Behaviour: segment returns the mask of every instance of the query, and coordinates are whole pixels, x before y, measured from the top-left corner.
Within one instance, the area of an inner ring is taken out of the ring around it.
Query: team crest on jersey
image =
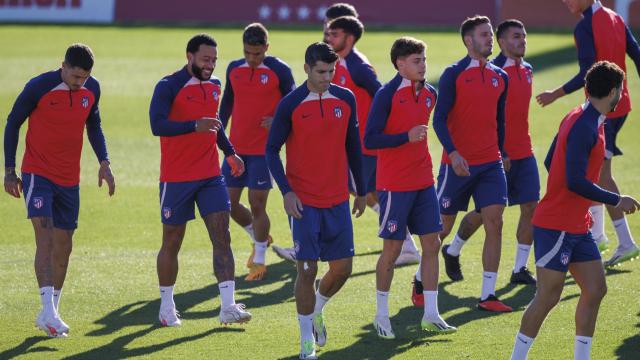
[[[346,78],[343,74],[340,78],[340,83],[341,85],[345,85],[346,83]]]
[[[37,209],[41,209],[42,208],[44,204],[44,200],[43,197],[34,197],[32,203],[33,203],[33,207]]]
[[[532,78],[531,73],[527,72],[526,77],[529,84],[533,83],[532,82]]]
[[[443,197],[441,201],[441,204],[444,209],[449,208],[451,205],[451,198],[447,197]]]
[[[261,84],[266,85],[268,83],[269,79],[269,78],[268,74],[261,74],[260,79]]]
[[[563,265],[567,265],[569,262],[569,254],[564,252],[563,252],[560,257],[560,260]]]
[[[498,78],[494,78],[496,77],[492,78],[492,85],[497,88],[499,84]]]
[[[87,108],[89,105],[89,97],[87,96],[83,96],[81,102],[81,104],[83,108]]]
[[[396,232],[398,227],[397,222],[398,221],[393,220],[389,220],[387,223],[387,230],[391,233],[392,233]]]
[[[432,104],[432,99],[429,97],[427,97],[426,100],[426,106],[429,108],[431,108]]]
[[[343,110],[339,107],[335,107],[334,110],[334,114],[336,118],[341,118],[343,114],[342,111]]]
[[[219,95],[217,90],[213,90],[212,94],[215,101],[218,101],[219,99]]]
[[[163,207],[162,211],[163,215],[164,218],[167,219],[171,217],[172,213],[172,211],[170,207]]]

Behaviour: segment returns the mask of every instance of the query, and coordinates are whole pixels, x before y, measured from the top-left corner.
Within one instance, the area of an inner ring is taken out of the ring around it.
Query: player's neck
[[[481,64],[485,64],[488,60],[487,57],[484,56],[473,51],[468,51],[468,55],[471,59],[479,61]]]
[[[306,84],[307,87],[310,92],[318,94],[321,94],[328,90],[329,89],[325,89],[316,86],[309,81],[307,81]]]
[[[338,52],[337,53],[340,58],[343,59],[345,58],[350,54],[354,47],[349,47],[345,46],[345,48]]]
[[[523,59],[523,57],[515,56],[506,52],[501,52],[501,54],[507,58],[512,60],[518,63],[522,63]]]
[[[599,99],[591,97],[589,97],[588,100],[591,105],[601,114],[605,116],[611,111],[611,100],[607,98]]]

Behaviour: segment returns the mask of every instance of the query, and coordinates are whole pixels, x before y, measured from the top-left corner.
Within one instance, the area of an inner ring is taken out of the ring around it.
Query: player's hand
[[[222,122],[219,119],[215,118],[208,117],[204,117],[196,121],[196,132],[216,132],[220,130],[222,126]]]
[[[453,170],[457,176],[470,176],[469,166],[467,162],[457,151],[453,151],[452,153],[448,155],[451,161]]]
[[[243,174],[245,170],[245,166],[243,160],[238,156],[234,154],[226,157],[227,162],[229,165],[231,169],[231,173],[234,177],[238,177],[242,175]]]
[[[109,196],[113,196],[115,192],[115,186],[116,188],[115,179],[112,172],[110,168],[110,163],[104,159],[100,164],[98,175],[98,186],[101,187],[104,180],[107,184],[109,189]]]
[[[539,104],[543,107],[544,107],[552,103],[559,98],[565,94],[563,89],[561,88],[554,90],[553,91],[549,90],[543,92],[536,96],[536,99],[538,103]]]
[[[364,212],[366,208],[366,197],[364,196],[356,196],[354,200],[352,212],[352,214],[354,214],[356,218],[359,218]]]
[[[428,126],[424,125],[418,125],[414,127],[408,132],[409,142],[413,142],[411,143],[422,141],[426,139]]]
[[[273,121],[273,117],[271,116],[266,116],[262,118],[261,127],[262,127],[268,130],[271,128]]]
[[[4,185],[5,191],[13,197],[20,198],[20,192],[22,192],[22,182],[16,173],[14,168],[7,168],[5,173],[4,180]]]
[[[640,204],[637,200],[630,196],[622,195],[619,203],[616,207],[623,211],[626,214],[632,214],[638,210],[640,210]]]
[[[302,218],[303,207],[302,203],[298,197],[293,191],[290,191],[284,195],[284,205],[286,213],[296,219]]]
[[[508,157],[504,156],[502,159],[503,163],[503,165],[505,172],[509,172],[511,168],[511,161]]]

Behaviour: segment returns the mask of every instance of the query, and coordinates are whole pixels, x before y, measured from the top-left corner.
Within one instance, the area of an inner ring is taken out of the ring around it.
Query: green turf
[[[176,301],[185,321],[180,329],[157,327],[158,296],[155,257],[160,244],[161,229],[158,206],[159,147],[148,126],[148,105],[155,81],[179,68],[185,61],[185,43],[194,32],[210,31],[219,43],[218,77],[223,77],[228,62],[241,56],[240,30],[38,26],[0,26],[0,116],[6,117],[18,93],[31,77],[59,66],[66,46],[74,41],[90,44],[98,58],[93,73],[102,83],[101,114],[118,186],[114,199],[97,187],[97,163],[88,145],[83,156],[80,225],[61,302],[61,315],[72,328],[69,339],[47,339],[32,326],[40,306],[33,268],[34,239],[22,201],[0,196],[0,358],[122,358],[126,357],[244,359],[294,359],[299,349],[292,280],[296,270],[269,252],[269,277],[261,284],[246,283],[244,263],[251,247],[247,236],[238,226],[232,225],[232,237],[236,260],[237,300],[246,304],[255,317],[247,326],[220,327],[217,320],[219,301],[212,270],[209,241],[200,220],[190,223],[181,254]],[[530,288],[508,286],[508,276],[513,262],[516,209],[509,209],[505,216],[502,264],[498,281],[498,296],[516,308],[515,313],[496,316],[474,310],[480,289],[482,236],[475,235],[463,252],[464,282],[451,284],[441,275],[440,313],[460,331],[450,336],[428,336],[419,330],[421,310],[412,308],[408,298],[413,267],[398,268],[390,299],[390,309],[397,340],[383,342],[376,337],[371,324],[375,311],[375,266],[381,243],[376,237],[377,219],[371,211],[354,221],[357,251],[352,278],[324,310],[330,342],[319,353],[325,359],[507,359],[524,309],[534,292]],[[638,285],[639,261],[608,272],[609,292],[602,305],[593,348],[593,359],[637,359],[640,352],[640,289]],[[395,74],[387,55],[393,40],[402,35],[414,35],[428,42],[429,81],[436,82],[444,67],[465,55],[458,34],[438,31],[405,33],[373,32],[365,34],[359,46],[375,66],[382,81],[387,81]],[[572,35],[531,33],[528,58],[535,68],[534,93],[560,84],[576,71]],[[551,313],[531,351],[530,359],[565,359],[573,357],[574,310],[579,292],[574,282],[569,278],[560,305]],[[582,94],[573,94],[545,109],[533,104],[530,116],[535,151],[542,159],[563,115],[582,101]],[[615,160],[617,182],[625,192],[640,195],[639,170],[633,166],[640,162],[640,145],[633,140],[640,132],[636,116],[632,116],[619,140],[627,155]],[[320,38],[320,31],[271,32],[271,53],[291,64],[298,84],[303,80],[302,62],[305,45]],[[279,192],[275,191],[269,203],[273,237],[278,245],[289,246],[290,237]],[[629,83],[636,100],[640,95],[638,77],[632,70]],[[441,148],[430,130],[432,157],[439,160]],[[636,215],[629,220],[636,235],[640,230]],[[23,152],[23,127],[18,155],[19,162]],[[616,242],[611,225],[607,224],[609,238]],[[541,170],[543,185],[547,173]]]

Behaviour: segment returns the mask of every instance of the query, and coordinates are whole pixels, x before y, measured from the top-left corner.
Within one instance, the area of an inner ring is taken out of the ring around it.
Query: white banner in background
[[[0,0],[0,22],[46,22],[87,23],[110,23],[114,21],[115,0]]]

